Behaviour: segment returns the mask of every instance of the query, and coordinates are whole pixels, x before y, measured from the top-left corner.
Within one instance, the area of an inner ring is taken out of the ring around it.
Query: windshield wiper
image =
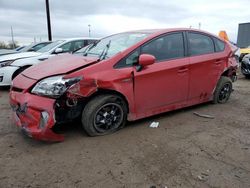
[[[103,50],[101,54],[99,55],[99,59],[102,60],[104,60],[106,58],[109,48],[110,48],[111,40],[109,40],[109,41],[106,45],[106,46]]]
[[[83,56],[87,56],[89,50],[90,50],[97,45],[100,41],[101,40],[98,40],[88,46],[84,52],[83,51]]]

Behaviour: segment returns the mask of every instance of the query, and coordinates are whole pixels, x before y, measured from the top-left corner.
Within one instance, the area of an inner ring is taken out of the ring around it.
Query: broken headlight
[[[57,98],[64,94],[67,89],[74,84],[80,81],[83,78],[79,77],[71,78],[67,79],[63,79],[64,76],[55,76],[47,78],[46,78],[37,83],[33,88],[31,92],[31,93],[43,96],[45,96],[53,98]]]

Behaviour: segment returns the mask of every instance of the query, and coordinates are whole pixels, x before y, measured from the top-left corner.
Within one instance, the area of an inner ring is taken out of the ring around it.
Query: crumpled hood
[[[37,80],[39,80],[43,78],[51,76],[56,75],[66,74],[80,68],[96,63],[98,60],[98,58],[92,58],[69,54],[65,54],[63,55],[59,55],[51,58],[43,62],[33,66],[25,70],[22,74],[26,76],[27,77]]]
[[[24,58],[37,56],[41,54],[42,53],[36,52],[24,52],[22,53],[18,53],[6,55],[0,56],[0,64],[2,61],[13,60]]]

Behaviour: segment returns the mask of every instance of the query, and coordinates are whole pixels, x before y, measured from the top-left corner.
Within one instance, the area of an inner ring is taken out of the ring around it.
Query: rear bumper
[[[16,125],[20,127],[23,133],[28,136],[38,140],[49,141],[54,141],[59,142],[64,140],[64,136],[60,134],[57,134],[53,132],[52,128],[55,124],[54,109],[54,104],[55,100],[26,93],[18,92],[11,90],[10,93],[10,104],[13,110],[13,118]]]

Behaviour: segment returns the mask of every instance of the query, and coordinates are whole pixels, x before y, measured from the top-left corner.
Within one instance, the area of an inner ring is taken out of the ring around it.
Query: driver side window
[[[138,48],[137,50],[136,50],[131,53],[125,58],[124,58],[120,61],[113,67],[117,68],[121,68],[130,67],[138,63],[140,52]]]
[[[138,63],[139,55],[139,51],[137,50],[135,51],[130,55],[126,58],[125,63],[125,64],[131,66],[129,65],[133,65],[137,63]]]

